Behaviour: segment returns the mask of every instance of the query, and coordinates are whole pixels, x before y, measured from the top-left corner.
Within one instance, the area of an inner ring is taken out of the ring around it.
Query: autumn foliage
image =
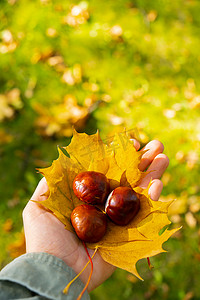
[[[72,134],[73,125],[80,132],[94,133],[98,127],[103,140],[126,127],[132,131],[142,145],[156,138],[164,144],[166,153],[170,160],[170,165],[162,177],[163,189],[160,201],[169,201],[176,199],[169,208],[168,213],[170,219],[177,227],[184,226],[163,246],[171,253],[158,255],[150,260],[154,266],[154,272],[144,271],[146,260],[139,262],[137,266],[146,281],[142,283],[133,276],[119,269],[105,286],[91,293],[91,299],[129,299],[133,296],[138,299],[200,299],[199,283],[200,279],[199,264],[200,185],[199,181],[200,167],[200,153],[199,118],[200,96],[199,55],[200,1],[190,0],[165,1],[161,0],[88,1],[38,0],[1,0],[0,5],[0,165],[1,174],[0,193],[1,205],[0,266],[4,266],[14,257],[25,251],[21,230],[22,226],[21,213],[41,177],[34,169],[47,167],[56,156],[56,145],[67,145]]]
[[[166,230],[160,235],[160,230],[170,223],[167,216],[168,208],[172,202],[152,201],[148,195],[148,188],[144,190],[138,186],[138,182],[146,175],[138,169],[142,153],[135,150],[133,143],[125,132],[116,134],[111,144],[104,144],[100,137],[98,131],[95,135],[80,134],[75,131],[70,145],[61,150],[59,147],[59,158],[53,162],[49,168],[39,170],[46,178],[49,188],[49,194],[47,200],[43,201],[42,205],[53,212],[60,221],[65,225],[66,229],[74,232],[70,219],[73,209],[82,203],[75,195],[73,191],[73,183],[74,179],[80,172],[89,171],[99,172],[105,174],[109,181],[112,188],[113,189],[119,186],[130,186],[139,195],[140,201],[140,210],[136,217],[126,226],[119,226],[108,220],[107,232],[104,237],[97,243],[88,243],[87,247],[91,249],[97,249],[104,260],[117,267],[124,269],[141,278],[136,269],[136,264],[138,260],[155,255],[164,251],[161,245],[178,229]],[[64,151],[67,151],[68,157]]]

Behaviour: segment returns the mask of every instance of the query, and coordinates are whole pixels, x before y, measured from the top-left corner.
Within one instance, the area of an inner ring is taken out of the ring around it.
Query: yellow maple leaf
[[[126,226],[120,226],[116,225],[109,220],[107,230],[105,236],[97,243],[88,243],[87,247],[91,249],[97,249],[104,260],[113,265],[124,269],[141,278],[136,269],[136,265],[137,261],[143,258],[153,256],[164,251],[161,245],[178,229],[166,230],[159,236],[160,230],[171,222],[167,218],[168,208],[172,201],[167,202],[157,201],[152,201],[148,195],[148,188],[144,190],[136,185],[144,177],[144,173],[139,170],[138,166],[141,160],[142,152],[136,151],[133,143],[129,138],[126,132],[115,134],[111,143],[107,144],[102,141],[98,132],[94,135],[80,134],[75,131],[70,144],[66,147],[62,149],[58,148],[59,152],[59,158],[53,162],[49,168],[39,170],[45,177],[49,187],[49,191],[47,200],[40,202],[43,206],[52,211],[63,224],[65,224],[67,230],[74,232],[70,219],[72,210],[77,206],[83,204],[75,195],[72,187],[74,178],[81,172],[89,170],[104,173],[110,182],[111,189],[121,186],[130,186],[138,193],[140,200],[140,210],[136,217]]]

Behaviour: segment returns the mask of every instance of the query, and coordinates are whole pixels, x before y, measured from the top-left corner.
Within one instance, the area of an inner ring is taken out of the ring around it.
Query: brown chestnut
[[[94,243],[100,241],[105,234],[106,233],[107,223],[107,219],[106,214],[102,212],[99,208],[86,204],[78,206],[72,211],[71,216],[71,221],[72,225],[74,228],[79,239],[85,242],[92,243]]]
[[[73,189],[75,194],[80,200],[89,204],[101,204],[105,203],[105,201],[108,195],[109,191],[109,184],[107,179],[105,175],[101,173],[92,171],[85,171],[87,172],[82,172],[78,174],[75,178],[73,182]]]
[[[135,217],[139,210],[140,206],[140,201],[137,195],[131,188],[127,187],[118,187],[111,192],[106,202],[105,209],[105,211],[109,217],[115,224],[120,225],[126,225]]]

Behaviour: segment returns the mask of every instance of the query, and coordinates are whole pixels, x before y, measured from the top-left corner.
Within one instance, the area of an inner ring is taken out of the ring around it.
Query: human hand
[[[88,257],[82,244],[75,234],[65,229],[65,226],[50,212],[44,209],[43,207],[32,201],[29,201],[23,212],[23,218],[26,243],[26,252],[45,252],[56,256],[61,259],[78,274],[81,271],[88,261]],[[169,162],[167,156],[162,153],[164,149],[163,145],[158,141],[154,140],[147,144],[142,150],[149,150],[143,154],[139,167],[141,171],[147,170],[148,173],[140,183],[141,188],[146,188],[152,178],[151,185],[149,189],[149,193],[152,200],[158,200],[162,190],[162,182],[159,180],[167,167]],[[98,252],[97,252],[93,259],[93,263],[94,269],[88,289],[89,292],[98,286],[111,276],[115,269],[116,268],[103,260]],[[31,199],[39,202],[46,199],[46,196],[42,195],[48,191],[48,186],[44,177],[39,183]],[[86,283],[88,279],[90,271],[90,267],[87,267],[85,271],[79,276],[83,283]],[[141,147],[136,140],[134,144],[137,150]],[[92,255],[94,251],[90,249],[89,250],[90,255]]]

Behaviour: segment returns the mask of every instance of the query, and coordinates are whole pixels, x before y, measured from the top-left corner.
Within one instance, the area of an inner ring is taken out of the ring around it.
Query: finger
[[[142,151],[146,151],[142,156],[141,161],[139,165],[139,169],[142,171],[144,171],[151,163],[158,154],[163,152],[164,148],[163,144],[160,141],[156,140],[152,140],[154,141],[150,141],[145,147],[140,150]]]
[[[147,174],[142,180],[139,185],[143,188],[147,188],[148,184],[149,184],[150,180],[157,179],[159,179],[167,168],[169,164],[169,160],[167,156],[164,154],[158,154],[154,159],[153,161],[147,170]]]
[[[30,200],[38,201],[42,201],[47,199],[47,196],[44,196],[43,194],[48,192],[49,191],[47,183],[45,178],[42,178],[38,184]],[[45,211],[47,210],[43,208],[45,207],[40,207],[34,202],[30,201],[29,200],[25,207],[22,214],[23,218],[23,222],[25,222],[27,218],[27,216],[33,215],[33,214],[37,216],[43,210]],[[42,210],[40,209],[42,208]]]
[[[134,139],[130,139],[130,141],[132,141],[136,150],[138,151],[140,147],[140,144],[138,140]]]
[[[163,188],[163,184],[161,180],[157,179],[153,179],[155,180],[152,180],[151,186],[149,188],[149,192],[148,190],[149,195],[152,200],[157,201],[159,198],[161,194]]]
[[[38,185],[31,198],[31,200],[40,201],[46,200],[47,198],[46,194],[44,197],[45,192],[46,193],[48,193],[49,190],[45,177],[43,177],[38,184]]]

